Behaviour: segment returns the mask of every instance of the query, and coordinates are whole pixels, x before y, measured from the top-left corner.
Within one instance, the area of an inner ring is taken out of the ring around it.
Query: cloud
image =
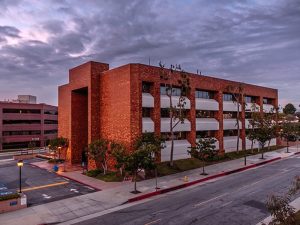
[[[284,102],[290,101],[299,104],[300,94],[295,92],[300,86],[300,59],[299,55],[300,49],[300,2],[296,0],[262,1],[199,1],[161,0],[145,1],[136,0],[112,1],[99,1],[93,0],[83,3],[79,0],[49,1],[42,1],[34,5],[29,1],[15,1],[14,5],[7,1],[0,0],[1,15],[0,22],[0,94],[6,98],[11,98],[26,91],[37,95],[41,101],[57,104],[57,86],[66,82],[68,69],[89,60],[108,62],[113,67],[132,62],[148,63],[150,57],[153,66],[160,61],[167,63],[179,63],[188,71],[195,72],[199,70],[208,75],[278,88],[280,96]]]

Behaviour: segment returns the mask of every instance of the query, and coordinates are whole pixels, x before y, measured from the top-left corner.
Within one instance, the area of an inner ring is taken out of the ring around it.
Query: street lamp
[[[61,148],[63,147],[59,146],[58,149],[58,160],[60,160],[60,156]]]
[[[23,165],[23,161],[21,160],[19,160],[17,164],[17,165],[19,168],[19,193],[22,193],[22,190],[21,187],[22,189],[21,184],[21,172]]]

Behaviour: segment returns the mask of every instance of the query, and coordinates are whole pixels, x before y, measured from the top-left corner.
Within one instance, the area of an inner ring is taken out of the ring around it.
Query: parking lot
[[[60,176],[52,172],[32,166],[28,163],[40,160],[41,159],[33,159],[31,160],[25,160],[22,169],[22,192],[27,195],[27,201],[29,206],[36,205],[72,197],[89,193],[97,191],[92,188],[81,184]],[[18,162],[8,158],[1,158],[0,163],[0,192],[15,192],[19,190],[19,169],[16,164]]]

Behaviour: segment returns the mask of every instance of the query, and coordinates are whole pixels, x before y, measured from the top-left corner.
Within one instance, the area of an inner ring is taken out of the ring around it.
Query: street
[[[28,203],[29,206],[33,206],[59,200],[76,196],[89,193],[96,191],[89,187],[70,180],[57,175],[57,174],[50,172],[46,170],[34,167],[28,163],[41,160],[39,159],[32,159],[30,160],[25,160],[24,165],[22,169],[22,191],[26,194]],[[19,169],[16,164],[18,162],[11,159],[13,158],[3,156],[0,160],[0,187],[2,187],[0,191],[5,192],[9,191],[14,192],[19,190]]]
[[[183,225],[188,224],[213,225],[254,225],[263,219],[268,215],[265,204],[268,195],[275,193],[283,193],[289,188],[292,181],[295,176],[300,175],[300,157],[298,156],[266,165],[262,167],[231,175],[210,183],[184,189],[164,195],[158,198],[101,216],[90,217],[91,219],[75,223],[82,225],[102,224],[109,225],[115,225],[120,224],[124,225],[145,224],[149,225],[160,224],[160,225],[173,224]]]

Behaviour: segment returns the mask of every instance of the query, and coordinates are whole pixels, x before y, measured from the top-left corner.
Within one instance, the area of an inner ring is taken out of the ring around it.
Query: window
[[[169,109],[162,108],[161,111],[161,117],[164,118],[169,118],[170,116],[170,114]]]
[[[142,92],[145,93],[150,93],[151,87],[151,83],[147,82],[142,82]]]
[[[196,137],[197,139],[201,138],[214,137],[215,137],[215,131],[197,131],[196,133]]]
[[[224,130],[223,135],[224,137],[233,136],[237,136],[238,133],[237,130]]]
[[[187,139],[187,132],[174,132],[174,140],[183,140]],[[170,135],[170,133],[161,133],[161,136],[163,140],[167,141],[171,140]]]
[[[168,87],[162,86],[161,85],[160,90],[161,95],[166,95],[171,93],[171,89]],[[172,96],[181,96],[181,90],[182,89],[178,88],[173,87],[172,90]]]
[[[45,109],[44,114],[53,115],[58,115],[58,112],[55,110],[46,110]]]
[[[214,111],[198,110],[196,112],[196,118],[214,118],[215,113]]]
[[[46,130],[45,129],[44,134],[57,134],[57,130]]]
[[[237,112],[223,112],[223,118],[226,119],[230,119],[237,118]]]
[[[252,113],[250,112],[245,112],[245,118],[247,119],[251,119],[252,117]]]
[[[150,117],[151,115],[151,108],[142,108],[142,117]]]
[[[58,124],[58,121],[56,120],[44,120],[44,124]]]
[[[253,103],[252,98],[251,96],[245,96],[245,103]]]
[[[3,111],[3,113],[11,113],[26,114],[40,114],[41,112],[41,110],[39,109],[16,109],[4,108]]]
[[[3,124],[41,124],[41,120],[3,120]]]
[[[268,98],[263,98],[263,104],[272,104],[272,99]]]
[[[213,99],[214,97],[214,93],[209,91],[205,91],[197,90],[195,92],[195,97],[198,98],[209,99]]]
[[[223,94],[223,101],[233,101],[233,95],[231,94]]]

